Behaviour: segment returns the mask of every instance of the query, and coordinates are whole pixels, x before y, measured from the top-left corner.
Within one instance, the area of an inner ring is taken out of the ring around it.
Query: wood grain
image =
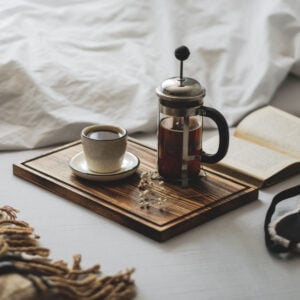
[[[144,171],[154,170],[156,166],[156,151],[129,138],[128,150],[140,158],[141,163],[137,172],[128,178],[118,181],[109,183],[93,182],[81,179],[73,174],[68,165],[69,160],[83,149],[79,140],[58,148],[32,159],[13,165],[14,174],[74,202],[84,206],[99,214],[115,221],[158,241],[164,241],[204,222],[214,218],[258,198],[258,189],[244,183],[207,170],[207,176],[194,182],[187,188],[181,188],[178,184],[164,183],[164,189],[157,186],[155,192],[167,198],[166,206],[163,210],[153,207],[142,210],[137,202],[139,191],[137,187],[140,179],[140,174]]]

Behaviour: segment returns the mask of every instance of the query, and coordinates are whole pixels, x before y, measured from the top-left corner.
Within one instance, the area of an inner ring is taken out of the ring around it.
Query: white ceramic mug
[[[127,130],[123,128],[111,125],[93,125],[83,129],[81,133],[81,140],[86,161],[89,169],[92,171],[100,173],[108,173],[116,171],[121,168],[127,145]]]

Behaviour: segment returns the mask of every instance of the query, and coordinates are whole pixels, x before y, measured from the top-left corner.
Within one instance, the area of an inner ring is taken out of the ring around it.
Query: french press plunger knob
[[[183,61],[189,57],[190,53],[189,49],[185,46],[181,46],[175,50],[175,56],[180,62],[180,76],[170,78],[164,81],[156,90],[159,100],[158,144],[158,171],[161,176],[167,180],[176,181],[181,182],[182,186],[188,186],[189,181],[200,174],[201,163],[215,163],[223,158],[227,153],[229,141],[229,132],[227,122],[221,113],[214,109],[203,105],[203,99],[205,95],[205,90],[196,79],[183,76]],[[203,120],[203,116],[210,118],[216,123],[219,135],[219,145],[216,154],[209,154],[203,151],[202,146]]]

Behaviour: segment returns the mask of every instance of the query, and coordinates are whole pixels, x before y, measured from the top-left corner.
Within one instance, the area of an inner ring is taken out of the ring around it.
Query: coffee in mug
[[[88,137],[92,139],[101,140],[111,140],[116,139],[122,136],[121,133],[112,131],[110,130],[99,130],[97,131],[93,131],[89,133],[88,132]]]
[[[93,125],[83,129],[81,135],[81,140],[86,161],[89,169],[92,171],[100,173],[108,173],[116,171],[121,168],[124,157],[126,151],[127,143],[127,133],[126,129],[117,126],[109,125]]]

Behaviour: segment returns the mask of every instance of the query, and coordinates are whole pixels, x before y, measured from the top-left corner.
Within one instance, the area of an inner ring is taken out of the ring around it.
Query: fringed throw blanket
[[[68,267],[66,262],[62,261],[53,262],[49,257],[49,249],[38,246],[38,236],[34,234],[34,229],[25,222],[17,220],[16,209],[6,206],[0,209],[0,299],[11,300],[56,299],[75,299],[90,300],[103,299],[118,300],[133,299],[135,295],[134,283],[130,276],[134,270],[130,270],[111,276],[99,276],[100,265],[96,265],[88,269],[81,269],[80,265],[81,255],[74,255],[72,268]]]

